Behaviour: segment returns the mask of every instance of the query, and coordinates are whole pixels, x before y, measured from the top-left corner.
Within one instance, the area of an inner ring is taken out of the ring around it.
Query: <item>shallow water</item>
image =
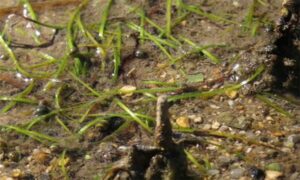
[[[131,110],[143,115],[137,116],[151,125],[151,119],[155,117],[155,97],[162,93],[143,93],[144,89],[179,88],[170,94],[189,92],[215,92],[231,84],[242,83],[243,87],[240,91],[233,90],[223,92],[209,98],[189,98],[175,102],[170,111],[170,119],[174,125],[197,129],[206,133],[219,133],[206,135],[202,144],[185,147],[207,171],[211,179],[230,179],[240,174],[238,178],[251,177],[250,167],[254,166],[267,172],[269,164],[277,163],[279,170],[286,178],[300,171],[299,160],[299,141],[300,115],[299,104],[287,99],[297,99],[286,92],[279,94],[263,94],[255,88],[259,78],[249,82],[248,80],[265,61],[266,57],[262,52],[273,36],[266,32],[267,24],[275,24],[279,16],[280,2],[265,1],[267,5],[261,5],[255,13],[254,22],[259,24],[255,37],[240,25],[244,23],[251,1],[225,1],[215,0],[203,2],[185,1],[207,11],[229,19],[235,23],[216,22],[193,13],[189,15],[172,29],[172,35],[176,38],[185,37],[200,47],[208,45],[213,46],[202,52],[184,56],[174,65],[170,65],[169,57],[150,40],[138,41],[139,32],[129,29],[125,22],[140,24],[140,17],[130,11],[143,3],[137,0],[129,1],[117,1],[112,7],[109,18],[105,40],[100,41],[98,36],[99,24],[106,0],[92,0],[81,13],[82,21],[96,41],[108,48],[106,58],[99,52],[99,48],[77,28],[76,33],[76,44],[83,59],[89,63],[88,75],[79,76],[80,80],[74,78],[74,57],[70,55],[65,58],[69,51],[67,32],[66,28],[54,33],[53,29],[39,26],[19,16],[11,16],[8,20],[3,17],[2,22],[7,20],[8,26],[5,37],[11,40],[12,49],[18,61],[31,77],[22,75],[22,79],[33,79],[35,83],[33,89],[21,96],[30,102],[14,104],[0,119],[0,125],[23,125],[29,122],[37,123],[28,129],[59,139],[54,142],[39,142],[15,132],[0,131],[0,143],[4,142],[6,147],[0,145],[0,153],[4,154],[0,159],[0,177],[11,177],[16,169],[38,178],[46,176],[55,179],[62,179],[65,174],[61,170],[62,160],[71,179],[90,179],[102,176],[111,165],[119,164],[126,156],[126,149],[134,144],[151,145],[154,138],[133,122],[115,136],[109,136],[125,120],[132,122],[137,119],[130,116],[112,100],[117,97]],[[6,56],[0,62],[0,96],[14,96],[24,92],[30,83],[21,82],[16,75],[15,65],[1,46],[0,54]],[[78,6],[70,5],[50,9],[44,8],[38,12],[39,21],[66,27],[74,10]],[[165,5],[162,1],[154,6],[144,3],[146,14],[163,29],[165,28]],[[118,29],[120,24],[123,32],[121,54],[122,64],[118,81],[111,81],[114,70],[115,55]],[[173,57],[180,57],[194,48],[188,43],[183,43],[179,49],[164,46]],[[54,41],[45,47],[36,47],[39,43],[33,38],[37,29],[41,34],[37,39],[43,44],[55,37]],[[203,173],[190,162],[189,169],[192,174],[199,178]],[[17,1],[1,0],[0,7],[11,7],[17,5]],[[142,93],[116,93],[118,89],[129,89],[140,89]],[[41,112],[54,112],[50,117],[39,119],[37,115],[37,108]],[[154,36],[158,36],[157,31],[147,23],[146,30]],[[211,56],[207,56],[208,51],[220,60],[221,64],[214,64]],[[99,122],[91,125],[86,132],[83,128],[98,117]],[[0,108],[7,107],[11,102],[1,101]],[[101,118],[108,119],[110,123],[101,124]],[[57,69],[62,68],[62,63],[66,63],[63,71],[57,73]],[[136,56],[137,50],[148,56]],[[65,149],[67,156],[61,158]],[[106,68],[101,70],[104,63]]]

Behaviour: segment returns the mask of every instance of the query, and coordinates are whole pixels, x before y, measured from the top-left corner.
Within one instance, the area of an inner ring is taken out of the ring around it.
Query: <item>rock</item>
[[[266,119],[268,121],[274,121],[274,120],[271,116],[267,116]]]
[[[220,171],[216,169],[211,169],[207,171],[207,174],[210,176],[214,176],[220,174]]]
[[[252,118],[244,117],[246,116],[241,116],[235,119],[236,120],[229,122],[231,123],[227,125],[231,127],[238,129],[245,130],[246,130],[251,127],[253,119]]]
[[[34,113],[34,115],[39,116],[45,115],[49,113],[50,113],[51,110],[50,109],[47,104],[43,103],[45,102],[44,101],[40,102],[37,108]]]
[[[13,178],[21,178],[23,173],[22,172],[20,169],[13,169],[11,174]]]
[[[220,109],[220,106],[215,105],[213,104],[208,105],[213,109]]]
[[[209,124],[204,124],[203,128],[201,129],[206,130],[210,130],[211,129],[211,125]]]
[[[44,148],[40,149],[34,149],[32,155],[32,159],[36,162],[40,164],[45,164],[49,159],[50,161],[50,156],[51,152],[50,149]]]
[[[230,113],[226,112],[222,113],[218,116],[218,122],[223,123],[228,126],[234,128],[244,130],[246,130],[251,127],[253,121],[254,120],[250,117],[241,116],[236,118]]]
[[[219,131],[224,132],[230,129],[229,128],[229,127],[225,125],[222,125],[219,129]]]
[[[244,177],[240,177],[239,180],[254,180],[246,176],[242,176]]]
[[[197,116],[193,115],[194,116],[189,116],[190,119],[195,123],[199,124],[203,123],[203,118],[201,116]]]
[[[221,124],[220,123],[216,121],[215,123],[214,121],[211,127],[213,130],[216,130],[220,128]]]
[[[294,173],[290,176],[290,180],[299,180],[300,178],[300,173],[296,172]]]
[[[221,112],[217,118],[217,120],[218,122],[226,124],[226,125],[231,123],[234,119],[234,117],[231,113],[227,112],[223,112],[222,114]]]
[[[300,134],[295,134],[288,136],[288,137],[285,143],[285,146],[293,148],[295,147],[295,145],[300,143]]]
[[[266,172],[266,176],[265,180],[277,180],[284,175],[283,174],[282,172],[281,172],[269,170],[267,171]]]
[[[3,180],[14,180],[14,178],[6,176],[2,176],[1,174],[0,179]]]
[[[234,107],[235,103],[233,100],[229,100],[228,103],[229,107],[232,108]]]
[[[240,2],[235,0],[234,2],[233,0],[233,6],[236,7],[240,7],[241,6]]]
[[[232,169],[230,172],[230,177],[233,179],[238,179],[242,177],[243,175],[244,177],[245,169],[243,168],[235,168],[237,169]]]
[[[229,90],[231,91],[226,91],[225,93],[230,99],[234,99],[238,97],[238,91],[234,90]]]
[[[136,87],[134,86],[128,85],[127,85],[123,86],[123,87],[119,89],[119,93],[123,96],[121,97],[128,97],[133,95],[133,91],[137,90],[136,89]]]
[[[84,156],[85,161],[86,160],[91,160],[92,159],[91,155],[87,154]]]
[[[191,127],[190,124],[190,119],[187,117],[183,116],[176,119],[176,124],[181,127],[184,128],[190,128]]]
[[[140,59],[144,59],[148,58],[148,56],[147,52],[144,51],[140,49],[137,49],[135,52],[135,57]]]

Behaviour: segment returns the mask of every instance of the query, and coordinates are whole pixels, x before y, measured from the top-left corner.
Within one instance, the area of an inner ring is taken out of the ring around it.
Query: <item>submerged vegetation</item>
[[[203,42],[194,36],[201,34],[201,29],[194,30],[190,33],[184,29],[193,28],[193,21],[200,19],[197,25],[220,28],[213,33],[240,33],[244,37],[254,39],[258,37],[269,38],[260,28],[269,27],[272,22],[266,14],[262,13],[272,2],[264,0],[254,0],[249,3],[242,18],[234,14],[213,12],[206,9],[207,3],[196,3],[180,0],[152,1],[141,3],[133,3],[118,12],[120,1],[109,0],[100,2],[91,0],[77,1],[73,0],[32,2],[28,0],[21,0],[19,6],[0,9],[0,17],[12,16],[1,22],[0,47],[0,80],[4,83],[3,87],[12,87],[13,93],[7,90],[0,94],[1,108],[1,116],[9,122],[0,119],[1,136],[21,135],[24,141],[29,137],[39,142],[39,146],[52,147],[58,155],[49,168],[53,178],[73,179],[78,168],[75,164],[73,169],[71,163],[77,164],[75,156],[88,160],[91,152],[99,145],[112,142],[120,137],[112,147],[117,146],[130,146],[153,135],[155,124],[155,103],[160,94],[168,94],[168,102],[180,106],[178,110],[171,111],[175,119],[186,109],[194,109],[198,112],[203,111],[198,106],[215,109],[207,117],[217,117],[219,107],[209,105],[203,101],[220,99],[220,104],[228,100],[229,107],[240,95],[238,104],[255,102],[262,106],[267,105],[279,120],[293,119],[297,116],[280,104],[289,103],[298,106],[297,102],[289,100],[285,95],[280,98],[271,93],[256,92],[256,85],[269,71],[269,65],[259,60],[258,55],[253,55],[257,60],[251,62],[242,62],[245,53],[252,50],[253,41],[245,46],[249,49],[238,52],[241,48],[236,44],[213,40],[211,42],[203,37]],[[172,125],[174,131],[182,136],[189,135],[193,138],[203,138],[192,146],[183,144],[186,157],[189,161],[192,176],[208,177],[213,176],[210,170],[214,168],[208,154],[200,154],[194,147],[203,146],[214,146],[227,153],[246,153],[226,147],[216,140],[204,139],[206,137],[221,138],[230,143],[236,141],[252,147],[263,147],[285,153],[277,144],[271,144],[256,138],[234,132],[222,132],[217,129],[205,129],[200,125],[183,125],[174,121]],[[114,161],[121,159],[118,157],[101,166],[99,172],[92,171],[89,177],[102,178],[105,173],[111,171]],[[43,13],[52,10],[56,13],[55,8],[59,11],[70,10],[62,21],[55,15],[58,20],[45,18]],[[14,18],[22,22],[12,29],[10,20]],[[117,142],[129,140],[127,136],[136,137],[127,144]],[[257,122],[257,131],[268,129]],[[245,107],[236,114],[246,114]],[[248,164],[253,163],[244,156],[243,160]],[[9,159],[9,155],[4,155],[0,161]],[[18,118],[17,122],[8,120]],[[100,10],[96,9],[101,5]]]

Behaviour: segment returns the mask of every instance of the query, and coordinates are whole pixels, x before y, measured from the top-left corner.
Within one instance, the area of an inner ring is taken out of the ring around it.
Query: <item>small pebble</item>
[[[208,150],[214,151],[218,150],[218,147],[214,145],[209,145],[205,148]]]
[[[215,123],[214,121],[211,127],[212,129],[216,130],[220,128],[221,124],[220,123],[216,121]]]
[[[212,104],[208,105],[213,109],[220,109],[220,107],[216,105]]]
[[[182,26],[186,26],[187,25],[187,21],[185,20],[180,23]]]
[[[240,7],[241,6],[239,1],[235,0],[234,2],[233,0],[233,6],[236,7]]]
[[[299,180],[300,178],[300,173],[296,172],[294,173],[290,176],[290,180]]]
[[[222,125],[219,129],[219,131],[224,132],[230,129],[229,128],[229,127],[225,125]]]
[[[230,177],[233,179],[238,179],[243,176],[244,176],[245,170],[244,168],[235,168],[237,169],[232,169],[230,172]]]
[[[43,164],[47,162],[50,158],[50,152],[49,152],[42,150],[39,149],[35,149],[33,152],[32,156],[33,160],[37,162],[38,163]]]
[[[265,176],[265,172],[261,169],[258,168],[254,166],[250,168],[249,173],[252,179],[255,180],[264,180]]]
[[[135,86],[128,85],[127,85],[123,86],[123,87],[119,89],[119,93],[122,94],[122,97],[128,97],[133,95],[133,91],[137,89],[136,88]]]
[[[43,100],[44,101],[40,101],[38,106],[34,113],[34,115],[39,116],[41,116],[49,113],[50,112],[50,108],[48,107],[47,102]]]
[[[291,147],[291,148],[295,147],[295,145],[300,143],[300,134],[295,134],[288,136],[288,137],[285,143],[285,144],[287,147]]]
[[[183,116],[176,119],[176,124],[181,127],[186,128],[190,128],[191,127],[190,124],[190,119],[187,117]]]
[[[167,74],[168,73],[164,72],[160,75],[160,78],[166,78]]]
[[[233,100],[229,100],[228,103],[229,107],[232,108],[234,107],[235,103]]]
[[[14,180],[14,178],[6,176],[0,176],[0,179],[3,180]]]
[[[232,98],[232,100],[237,98],[238,96],[238,91],[234,90],[230,90],[232,91],[226,91],[225,93],[231,100]]]
[[[214,176],[220,174],[220,171],[216,169],[211,169],[207,171],[207,174],[211,176]]]
[[[203,118],[201,117],[197,117],[194,119],[193,120],[195,123],[199,124],[203,123]]]
[[[49,113],[50,111],[50,110],[47,106],[43,105],[42,105],[40,106],[36,109],[36,110],[34,114],[38,116],[41,116]]]
[[[244,116],[240,116],[238,117],[233,121],[231,122],[230,126],[238,129],[245,130],[249,129],[251,126],[253,120],[254,119],[250,118]]]
[[[92,159],[91,155],[86,154],[84,157],[85,160],[89,160]]]
[[[284,175],[283,174],[282,172],[268,170],[267,172],[266,170],[266,176],[265,180],[277,180]]]
[[[266,119],[268,121],[273,121],[274,120],[271,116],[267,116]]]
[[[16,178],[20,178],[22,175],[22,171],[19,169],[13,169],[11,174],[12,176],[12,177]]]
[[[135,51],[135,57],[140,59],[144,59],[148,58],[148,54],[144,51],[139,49]]]
[[[211,125],[209,124],[205,124],[202,129],[205,130],[210,130],[211,129]]]

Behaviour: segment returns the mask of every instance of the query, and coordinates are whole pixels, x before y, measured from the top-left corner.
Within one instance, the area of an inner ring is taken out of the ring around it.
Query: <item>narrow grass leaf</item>
[[[31,93],[35,85],[35,83],[33,80],[30,85],[23,91],[14,97],[17,98],[24,98],[22,97],[26,96]],[[13,108],[17,103],[19,101],[13,101],[11,102],[2,108],[1,112],[3,113],[7,112]]]
[[[256,95],[256,99],[257,98],[263,102],[270,107],[274,109],[278,112],[284,116],[289,117],[289,118],[293,117],[293,115],[279,106],[279,105],[274,102],[271,101],[267,96],[261,95]]]
[[[167,36],[170,36],[171,35],[172,27],[172,22],[171,24],[172,18],[172,0],[167,0],[166,3],[166,29],[165,31]]]
[[[21,0],[21,2],[26,10],[28,11],[30,18],[36,21],[38,20],[38,17],[33,8],[28,0]],[[40,44],[41,43],[37,34],[36,32],[35,34],[34,32],[33,37],[36,43]],[[36,25],[36,29],[38,30],[35,30],[39,32],[38,33],[40,33],[39,30],[40,32],[40,26],[38,25]]]
[[[188,160],[190,160],[195,167],[199,170],[199,172],[205,175],[207,172],[206,168],[198,162],[192,154],[186,150],[184,150],[184,152]]]
[[[122,32],[121,25],[119,24],[117,29],[116,44],[115,48],[114,49],[114,65],[113,80],[116,81],[117,81],[118,78],[121,65],[121,57],[122,41]]]
[[[64,176],[64,180],[68,180],[70,179],[67,171],[66,166],[67,162],[66,164],[68,158],[66,158],[66,152],[68,151],[64,150],[63,151],[60,158],[59,162],[60,162],[59,164],[61,168],[61,170]]]
[[[181,39],[187,43],[200,52],[201,52],[213,62],[211,63],[218,64],[222,61],[220,60],[215,56],[207,50],[206,49],[210,46],[202,46],[204,47],[199,46],[195,43],[189,39],[188,39],[184,37],[180,37]]]
[[[104,34],[107,23],[107,21],[111,7],[114,1],[115,0],[109,0],[102,14],[102,15],[99,28],[99,36],[102,40],[104,38]]]
[[[249,83],[258,77],[264,71],[265,67],[266,66],[262,65],[255,71],[255,73],[247,79],[237,84],[232,85],[222,88],[210,91],[200,91],[184,93],[178,95],[170,96],[168,100],[169,101],[176,101],[184,99],[197,98],[204,98],[204,99],[213,97],[217,95],[221,95],[224,94],[229,91],[238,90],[244,86],[244,85]]]
[[[144,9],[141,10],[140,21],[140,27],[142,27],[140,32],[139,39],[141,40],[141,44],[143,44],[145,40],[145,21],[146,17]]]
[[[73,134],[69,128],[68,128],[60,118],[56,116],[55,119],[58,124],[67,132],[72,135],[73,135]]]
[[[51,117],[55,115],[60,111],[57,110],[53,110],[55,111],[51,111],[50,113],[40,116],[35,117],[32,119],[30,121],[26,127],[27,130],[30,130],[33,126],[42,121]]]
[[[236,22],[222,17],[214,14],[208,13],[195,6],[191,5],[189,5],[182,3],[181,6],[186,10],[199,15],[205,17],[210,20],[214,22],[222,22],[230,24],[234,24],[238,25],[240,24]]]
[[[0,34],[0,44],[4,49],[7,53],[12,61],[13,61],[15,66],[17,70],[18,71],[24,75],[24,76],[29,77],[33,77],[30,75],[32,74],[24,70],[22,66],[19,63],[15,55],[11,49],[5,41],[2,34],[1,36]]]
[[[38,103],[37,100],[30,99],[28,98],[16,97],[4,96],[0,96],[0,101],[9,101],[19,103],[32,104],[36,104]]]
[[[14,126],[12,126],[8,125],[3,127],[16,131],[17,133],[25,135],[30,137],[41,142],[47,141],[54,142],[58,142],[58,139],[55,138],[44,134],[38,133],[40,132],[32,131],[28,130]]]
[[[73,73],[71,71],[70,74],[73,78],[75,80],[81,84],[90,91],[91,91],[92,94],[96,96],[101,97],[101,95],[95,90],[79,78]]]
[[[75,41],[74,36],[74,24],[76,20],[77,17],[79,16],[82,9],[83,8],[86,6],[89,1],[90,0],[84,0],[76,9],[72,14],[70,19],[67,25],[67,44],[69,52],[70,53],[74,52],[76,49]]]
[[[143,121],[133,112],[124,104],[118,99],[114,99],[113,101],[121,108],[132,117],[132,119],[144,128],[147,132],[152,133],[152,129]]]
[[[251,26],[253,22],[254,18],[254,14],[257,4],[257,0],[252,0],[252,2],[249,7],[247,11],[247,12],[244,22],[244,27],[248,29],[250,29]]]
[[[108,121],[102,118],[97,118],[91,121],[81,128],[78,132],[79,135],[83,135],[88,129],[96,125],[104,126],[107,122]]]

